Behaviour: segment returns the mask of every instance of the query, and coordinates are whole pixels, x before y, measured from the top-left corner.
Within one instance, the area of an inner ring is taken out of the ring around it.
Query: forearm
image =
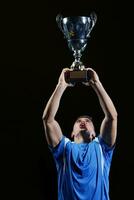
[[[59,104],[62,96],[67,86],[59,82],[56,87],[47,104],[43,113],[43,117],[42,115],[43,120],[47,120],[48,122],[54,119],[56,114],[59,107]]]
[[[117,112],[113,103],[111,99],[104,88],[101,82],[100,81],[96,81],[93,85],[92,83],[92,87],[96,93],[99,99],[100,104],[105,115],[107,117],[111,119],[115,119],[117,116]]]

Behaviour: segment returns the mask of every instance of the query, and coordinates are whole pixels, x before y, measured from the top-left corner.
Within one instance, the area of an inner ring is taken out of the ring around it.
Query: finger
[[[64,72],[68,71],[70,69],[68,68],[64,68],[63,71]]]
[[[89,67],[85,69],[89,70],[94,71],[93,68]]]
[[[82,82],[83,85],[88,86],[91,84],[88,82]]]
[[[70,83],[68,84],[70,87],[74,87],[75,85],[75,83]]]

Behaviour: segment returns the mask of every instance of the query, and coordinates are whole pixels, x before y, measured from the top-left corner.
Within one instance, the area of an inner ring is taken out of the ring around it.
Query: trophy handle
[[[90,18],[92,23],[90,30],[90,31],[87,36],[88,38],[93,28],[96,23],[97,19],[97,16],[95,12],[93,12],[90,14]]]
[[[62,22],[63,18],[61,14],[58,14],[56,17],[56,21],[58,25],[58,26],[63,33],[64,35],[63,25],[62,27]]]

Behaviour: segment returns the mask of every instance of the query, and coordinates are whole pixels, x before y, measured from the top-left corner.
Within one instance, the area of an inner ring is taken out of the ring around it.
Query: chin
[[[80,131],[82,135],[88,135],[89,137],[90,133],[88,130],[85,129],[83,129]]]
[[[87,130],[81,130],[81,135],[83,138],[85,142],[90,142],[94,140],[96,138],[94,137],[90,138],[91,133]]]

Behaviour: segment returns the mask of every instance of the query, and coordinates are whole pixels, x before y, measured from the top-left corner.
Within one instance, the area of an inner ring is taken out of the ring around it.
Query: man
[[[96,136],[95,129],[92,120],[89,116],[80,116],[75,122],[71,136],[74,140],[72,143],[67,137],[63,136],[62,131],[58,123],[55,118],[60,102],[63,93],[68,86],[72,86],[72,84],[66,83],[64,76],[65,72],[70,69],[63,69],[61,74],[57,85],[54,91],[47,104],[43,114],[43,123],[44,123],[46,139],[53,154],[55,160],[58,176],[58,200],[109,200],[109,174],[112,157],[116,139],[117,131],[117,112],[113,103],[100,81],[98,76],[96,72],[91,68],[87,68],[91,77],[88,83],[82,83],[88,86],[92,87],[98,97],[101,107],[104,113],[104,118],[101,124],[99,136]]]

